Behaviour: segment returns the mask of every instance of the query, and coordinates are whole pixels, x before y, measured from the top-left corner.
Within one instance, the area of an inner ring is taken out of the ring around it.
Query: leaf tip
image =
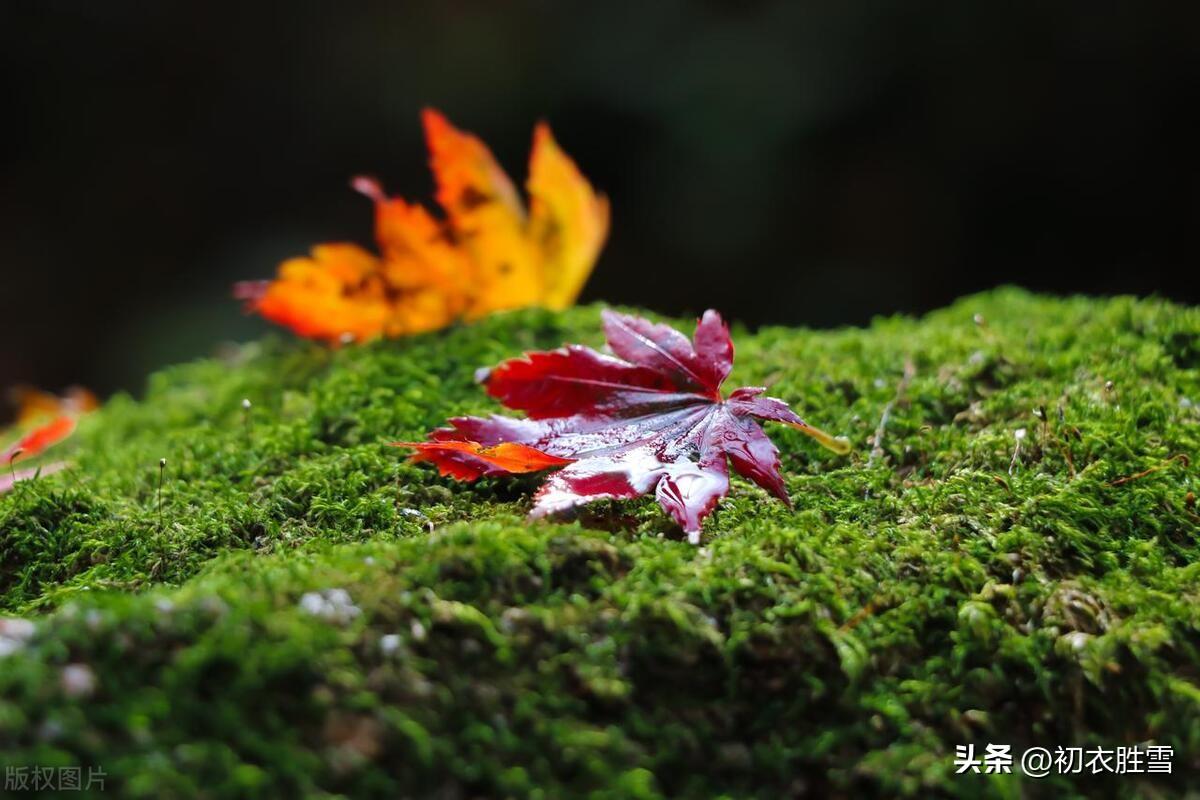
[[[427,138],[430,142],[437,141],[453,130],[449,120],[438,110],[432,107],[426,106],[420,112],[421,122]]]
[[[242,301],[247,311],[253,311],[268,291],[271,282],[267,280],[251,280],[235,282],[232,288],[232,295],[234,299]]]
[[[357,192],[377,203],[385,202],[387,198],[381,184],[376,178],[366,175],[359,175],[353,177],[350,182],[351,187]]]

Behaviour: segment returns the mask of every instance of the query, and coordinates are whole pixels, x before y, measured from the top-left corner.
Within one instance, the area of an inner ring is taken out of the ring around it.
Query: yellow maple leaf
[[[438,111],[425,110],[422,116],[439,203],[446,215],[439,219],[421,206],[387,196],[375,180],[356,177],[353,186],[376,203],[375,231],[379,256],[351,243],[314,246],[310,256],[285,260],[273,281],[239,283],[234,292],[255,312],[304,336],[332,342],[363,341],[382,336],[395,337],[442,328],[459,319],[472,319],[499,310],[531,306],[561,309],[573,304],[592,270],[609,230],[609,207],[606,198],[596,193],[569,157],[558,146],[544,122],[535,127],[527,187],[530,207],[527,211],[515,186],[480,139],[453,127]]]

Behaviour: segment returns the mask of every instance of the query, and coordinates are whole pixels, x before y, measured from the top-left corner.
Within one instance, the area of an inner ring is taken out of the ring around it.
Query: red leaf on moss
[[[576,344],[507,361],[480,376],[489,393],[510,408],[527,412],[528,419],[463,417],[449,420],[452,427],[435,430],[426,444],[399,443],[419,450],[414,459],[434,462],[443,473],[463,480],[561,466],[537,492],[532,516],[538,517],[601,499],[628,499],[653,492],[662,508],[697,542],[703,520],[729,490],[728,465],[787,503],[789,499],[779,467],[778,452],[756,420],[770,420],[796,427],[838,452],[847,452],[849,446],[806,424],[781,400],[763,396],[764,388],[742,387],[723,399],[720,388],[733,366],[733,345],[727,328],[715,310],[704,313],[691,340],[672,328],[628,315],[605,311],[602,321],[612,356]],[[521,446],[520,469],[514,470],[496,456],[505,447]]]
[[[77,422],[74,416],[62,415],[34,428],[1,453],[0,459],[5,465],[20,457],[31,458],[40,454],[50,447],[66,439],[74,432]]]
[[[66,466],[62,461],[18,471],[12,467],[15,461],[34,458],[73,434],[80,416],[96,408],[98,404],[96,397],[89,391],[80,387],[71,387],[61,397],[29,387],[17,387],[9,392],[18,407],[17,420],[13,430],[21,432],[19,438],[6,447],[0,448],[0,464],[8,471],[0,476],[0,494],[9,491],[16,482],[58,471]],[[9,431],[0,430],[0,437],[8,438]]]

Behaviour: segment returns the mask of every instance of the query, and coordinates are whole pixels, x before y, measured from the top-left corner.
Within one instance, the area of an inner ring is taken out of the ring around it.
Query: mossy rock
[[[736,384],[766,384],[816,424],[852,439],[857,451],[839,458],[789,428],[772,427],[795,510],[742,481],[708,521],[702,547],[687,545],[652,501],[599,504],[572,520],[532,524],[523,519],[536,479],[450,483],[385,444],[419,437],[450,415],[496,410],[472,379],[474,368],[569,341],[599,345],[598,308],[505,314],[435,335],[336,350],[278,337],[154,375],[143,401],[119,395],[86,420],[67,449],[74,466],[0,496],[0,611],[21,620],[0,623],[0,766],[102,767],[108,791],[131,797],[550,797],[1174,796],[1185,792],[1200,768],[1200,530],[1195,471],[1200,439],[1200,311],[1158,301],[1043,298],[1008,289],[965,299],[924,319],[883,318],[867,329],[736,331]],[[1173,746],[1173,774],[1048,777],[954,774],[955,745],[1034,746]],[[159,510],[159,458],[167,459]]]

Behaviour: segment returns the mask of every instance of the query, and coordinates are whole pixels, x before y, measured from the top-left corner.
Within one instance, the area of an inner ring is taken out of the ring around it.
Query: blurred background
[[[1200,5],[1160,4],[692,2],[518,3],[475,2],[223,3],[0,1],[0,72],[7,143],[0,151],[0,315],[8,335],[0,354],[0,387],[18,382],[138,392],[149,370],[265,331],[228,296],[233,280],[271,277],[278,262],[324,240],[371,242],[372,208],[346,184],[356,172],[378,175],[392,193],[432,202],[417,111],[430,104],[487,141],[515,180],[522,181],[533,122],[544,117],[589,178],[613,200],[614,232],[584,296],[680,314],[715,306],[745,324],[860,325],[875,315],[931,310],[965,294],[1007,282],[1056,293],[1151,293],[1186,302],[1200,302],[1200,155]]]

